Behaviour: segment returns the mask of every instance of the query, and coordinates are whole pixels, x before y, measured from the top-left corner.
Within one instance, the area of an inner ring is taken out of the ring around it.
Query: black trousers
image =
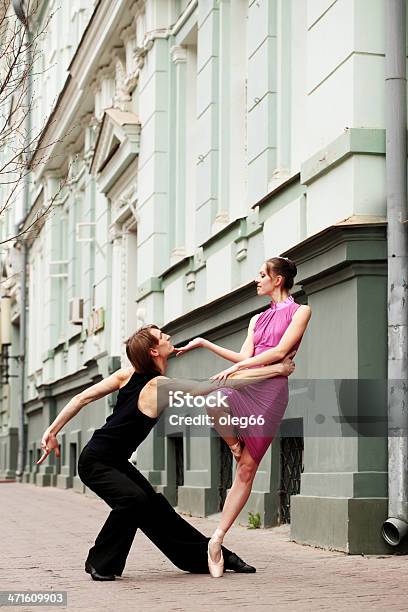
[[[208,573],[207,556],[208,538],[178,515],[163,495],[156,493],[145,477],[127,460],[115,462],[104,459],[86,446],[79,457],[78,466],[78,473],[83,483],[105,501],[112,509],[107,519],[88,554],[88,560],[100,574],[121,574],[138,528],[181,570],[197,573]],[[228,557],[233,553],[223,547],[225,567],[228,570]]]

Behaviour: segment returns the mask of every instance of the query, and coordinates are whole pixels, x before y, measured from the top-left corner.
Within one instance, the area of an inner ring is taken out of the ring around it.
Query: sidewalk
[[[287,526],[266,530],[248,530],[242,527],[233,528],[227,537],[225,544],[258,569],[256,575],[241,575],[228,572],[220,579],[184,573],[176,568],[138,531],[123,578],[109,583],[95,583],[83,570],[85,557],[110,509],[101,500],[74,492],[12,483],[0,485],[1,528],[0,567],[0,590],[65,590],[68,594],[68,610],[98,611],[188,611],[206,612],[221,609],[235,612],[240,609],[286,611],[347,610],[348,612],[402,610],[408,610],[408,558],[403,556],[375,557],[350,556],[294,544],[289,541],[289,530]],[[206,534],[210,534],[215,522],[207,519],[187,519]],[[17,610],[40,610],[53,608],[20,606]]]

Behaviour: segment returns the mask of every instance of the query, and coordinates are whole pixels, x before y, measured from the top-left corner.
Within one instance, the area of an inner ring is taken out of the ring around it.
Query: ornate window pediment
[[[133,113],[113,108],[105,110],[95,149],[91,166],[91,171],[96,177],[100,190],[106,194],[131,163],[135,161],[136,156],[139,154],[140,142],[140,122],[137,116]]]

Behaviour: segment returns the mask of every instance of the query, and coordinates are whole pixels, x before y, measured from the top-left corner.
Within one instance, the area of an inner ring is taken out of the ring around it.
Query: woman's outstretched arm
[[[133,371],[133,368],[122,368],[103,380],[95,384],[72,398],[49,426],[44,433],[41,442],[41,446],[43,453],[42,457],[37,462],[38,465],[42,463],[53,450],[58,457],[60,455],[59,446],[56,436],[66,423],[70,421],[84,406],[117,390],[125,383]]]
[[[199,337],[194,339],[186,345],[176,349],[176,356],[178,357],[182,355],[186,352],[198,348],[206,348],[219,356],[234,363],[240,362],[252,356],[254,349],[253,334],[256,321],[259,315],[256,315],[251,318],[249,325],[246,339],[239,352],[224,348],[204,338]]]

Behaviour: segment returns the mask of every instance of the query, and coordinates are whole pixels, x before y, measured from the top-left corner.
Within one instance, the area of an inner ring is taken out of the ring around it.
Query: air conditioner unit
[[[84,299],[75,297],[69,300],[69,319],[70,323],[77,325],[81,325],[83,321]]]

